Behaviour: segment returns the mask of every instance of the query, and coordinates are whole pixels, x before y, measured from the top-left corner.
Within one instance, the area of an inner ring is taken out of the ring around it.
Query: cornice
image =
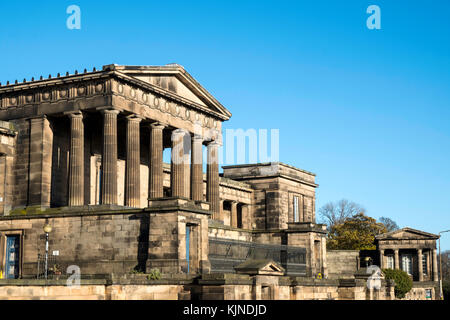
[[[113,90],[112,84],[107,81],[112,79],[118,82],[135,87],[135,89],[130,91],[141,90],[147,95],[154,95],[158,98],[162,98],[176,104],[172,113],[167,106],[165,110],[161,109],[161,111],[170,112],[174,116],[178,116],[183,119],[197,122],[202,121],[202,125],[212,128],[218,128],[217,121],[225,121],[229,119],[228,116],[203,106],[174,93],[151,84],[118,71],[105,69],[107,70],[71,75],[61,76],[54,78],[35,80],[28,82],[18,83],[0,86],[0,110],[4,110],[31,105],[37,105],[42,103],[63,101],[97,95],[102,95],[119,96],[128,100],[137,102],[150,107],[155,107],[145,101],[139,100],[138,95],[131,96],[117,90]],[[180,114],[178,103],[185,108],[191,109],[195,112],[184,110],[184,113]],[[203,117],[199,117],[198,113],[203,114]]]

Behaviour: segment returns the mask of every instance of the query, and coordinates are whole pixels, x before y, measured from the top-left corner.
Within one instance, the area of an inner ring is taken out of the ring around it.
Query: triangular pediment
[[[404,228],[387,233],[376,236],[377,241],[378,240],[397,239],[405,239],[418,240],[437,239],[440,237],[437,235],[418,230],[407,227],[405,228]]]
[[[283,275],[285,270],[277,263],[272,260],[261,260],[249,259],[234,267],[237,273],[247,274],[254,275]]]
[[[128,76],[175,95],[213,112],[220,116],[226,121],[231,117],[231,113],[222,105],[204,88],[181,66],[177,64],[170,64],[165,66],[123,66],[111,65],[107,67]]]

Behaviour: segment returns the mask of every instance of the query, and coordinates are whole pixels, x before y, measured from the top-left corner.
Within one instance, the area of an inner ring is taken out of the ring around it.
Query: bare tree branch
[[[321,222],[327,225],[328,229],[336,225],[344,222],[355,215],[361,213],[365,213],[366,211],[362,206],[354,202],[349,201],[345,199],[335,202],[330,202],[326,204],[319,210],[319,214],[321,218]]]

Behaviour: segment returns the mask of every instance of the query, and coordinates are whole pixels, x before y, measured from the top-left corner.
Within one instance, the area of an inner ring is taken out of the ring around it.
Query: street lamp
[[[49,239],[49,234],[52,230],[52,228],[50,224],[46,223],[43,228],[44,231],[46,236],[45,253],[45,279],[49,278],[48,277],[48,257]]]
[[[440,272],[439,273],[439,277],[440,295],[440,299],[443,300],[443,296],[442,279],[442,264],[441,247],[440,243],[441,233],[443,233],[450,232],[450,230],[447,230],[439,232],[439,261],[440,265],[439,268]]]

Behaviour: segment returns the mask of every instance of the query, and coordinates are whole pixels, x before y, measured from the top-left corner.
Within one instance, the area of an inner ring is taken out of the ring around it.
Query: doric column
[[[218,153],[219,143],[216,141],[211,141],[207,146],[207,201],[210,202],[211,210],[213,214],[213,219],[217,219],[220,213],[220,206],[219,183]]]
[[[142,118],[141,118],[134,115],[127,117],[126,149],[127,154],[126,157],[126,164],[125,201],[125,205],[131,207],[140,207],[140,123]]]
[[[379,256],[380,262],[380,269],[383,269],[384,267],[384,254],[385,250],[384,249],[380,249],[380,258]]]
[[[172,141],[171,164],[171,193],[172,197],[180,197],[189,198],[189,194],[186,192],[189,190],[185,185],[189,183],[186,180],[186,154],[185,137],[187,134],[187,132],[181,129],[177,129],[172,132]]]
[[[69,114],[71,125],[70,159],[69,184],[69,197],[68,206],[80,206],[84,205],[84,133],[83,116],[81,112]]]
[[[434,281],[438,281],[439,280],[438,275],[438,269],[437,254],[437,250],[435,249],[434,248],[432,252],[433,256],[433,279]]]
[[[102,166],[102,184],[101,188],[102,204],[117,204],[118,193],[117,192],[117,116],[120,112],[117,110],[103,110],[103,143]]]
[[[191,199],[195,201],[203,201],[203,159],[202,148],[203,138],[198,135],[194,135],[192,139],[191,158]]]
[[[394,252],[394,269],[400,269],[399,266],[399,249],[395,249]]]
[[[422,253],[422,249],[417,249],[418,268],[419,277],[419,281],[423,281],[423,270]]]
[[[235,201],[234,200],[231,204],[231,215],[230,217],[231,221],[230,223],[231,227],[237,228],[238,227],[237,214],[237,202]]]
[[[159,198],[163,197],[163,129],[166,127],[160,123],[154,123],[150,125],[150,159],[149,182],[149,199]]]

